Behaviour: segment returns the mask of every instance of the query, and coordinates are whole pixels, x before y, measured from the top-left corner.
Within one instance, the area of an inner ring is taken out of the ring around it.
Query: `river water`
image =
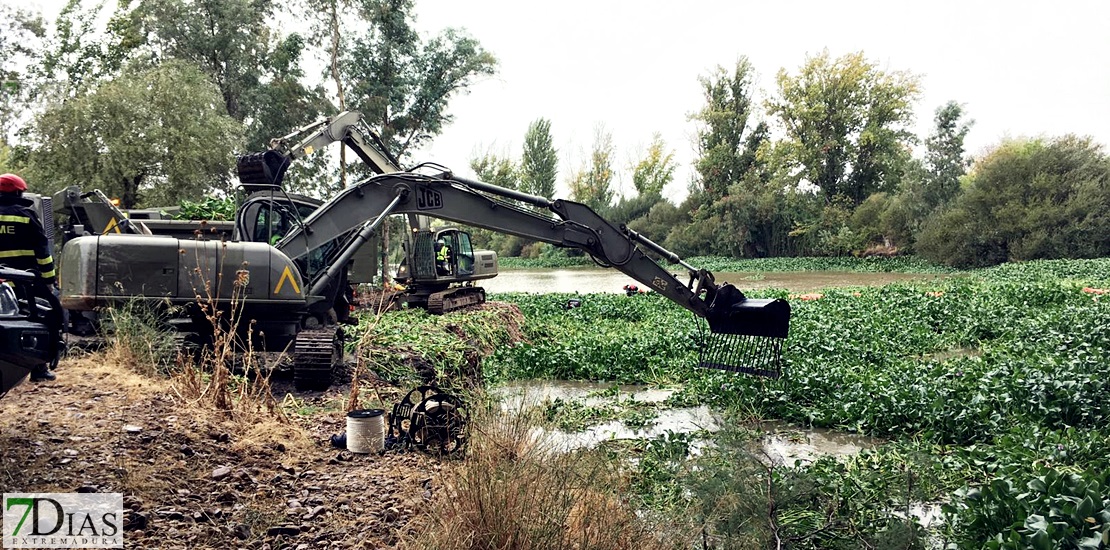
[[[607,383],[555,380],[528,380],[509,383],[497,390],[505,410],[516,411],[542,406],[556,399],[580,402],[587,406],[597,406],[607,403],[636,402],[661,404],[677,390],[634,385],[620,385],[618,395],[608,395],[612,385]],[[794,465],[796,461],[808,463],[822,456],[849,456],[877,446],[882,442],[870,437],[821,429],[801,428],[777,421],[763,421],[758,427],[764,434],[760,441],[760,450],[767,460],[781,464]],[[645,427],[635,428],[625,426],[621,421],[609,421],[572,433],[557,431],[547,434],[562,449],[589,448],[609,440],[652,439],[670,432],[685,433],[703,430],[711,432],[717,431],[721,420],[705,405],[694,407],[660,407],[654,420]]]
[[[660,403],[657,415],[652,423],[643,428],[631,428],[618,421],[605,422],[575,433],[550,433],[565,448],[592,447],[611,439],[655,438],[669,432],[717,431],[720,419],[707,407],[666,407],[661,403],[677,390],[651,388],[643,386],[621,386],[619,396],[599,397],[595,395],[611,388],[611,384],[554,380],[529,380],[515,382],[498,390],[507,410],[539,406],[552,400],[578,401],[588,406],[597,406],[607,402],[634,401]],[[614,269],[584,267],[560,269],[511,269],[501,271],[497,277],[480,283],[489,293],[622,293],[625,285],[647,286]],[[759,428],[764,431],[760,449],[768,460],[791,465],[796,461],[809,462],[821,456],[848,456],[881,444],[872,438],[828,430],[804,428],[773,422],[763,422]],[[836,271],[809,271],[805,272],[715,273],[717,282],[731,282],[743,290],[779,288],[795,292],[810,292],[828,288],[845,287],[880,286],[896,282],[935,279],[938,275],[894,273],[867,273]],[[684,284],[687,280],[684,274],[675,274]]]
[[[625,285],[635,285],[645,290],[647,286],[614,269],[584,267],[560,269],[516,269],[502,270],[495,278],[479,282],[490,293],[522,292],[527,293],[622,293]],[[837,271],[808,271],[802,272],[731,273],[731,272],[714,273],[717,283],[730,282],[742,290],[773,288],[785,289],[795,292],[809,292],[826,288],[864,286],[879,286],[902,281],[931,279],[938,275],[895,273],[864,273]],[[684,285],[688,282],[688,276],[683,273],[671,270]]]

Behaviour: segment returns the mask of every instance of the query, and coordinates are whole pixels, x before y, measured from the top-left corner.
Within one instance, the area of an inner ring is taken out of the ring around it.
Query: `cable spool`
[[[384,451],[384,445],[386,428],[383,409],[365,409],[350,411],[347,416],[347,448],[350,452],[364,454]]]

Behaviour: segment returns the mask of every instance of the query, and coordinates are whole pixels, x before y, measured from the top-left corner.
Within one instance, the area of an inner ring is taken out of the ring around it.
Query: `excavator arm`
[[[708,305],[690,285],[685,285],[645,254],[637,244],[657,252],[666,250],[634,232],[614,226],[585,205],[570,201],[546,199],[447,174],[432,176],[410,173],[395,173],[375,177],[347,188],[305,220],[304,226],[293,230],[276,246],[292,258],[299,258],[337,237],[365,226],[368,220],[376,221],[389,214],[413,214],[424,215],[548,243],[556,246],[578,248],[590,254],[600,265],[618,269],[697,314],[706,317]],[[686,266],[700,289],[710,292],[716,289],[710,273]],[[511,202],[512,200],[546,208],[553,214],[547,217]]]
[[[339,239],[343,242],[327,267],[314,275],[308,286],[308,296],[321,296],[340,276],[355,253],[391,214],[408,214],[412,220],[427,216],[510,234],[563,247],[574,247],[589,253],[599,265],[619,270],[708,321],[711,334],[701,342],[700,366],[778,377],[781,373],[781,344],[788,335],[790,307],[784,300],[753,300],[730,284],[718,284],[707,270],[697,269],[649,239],[623,226],[616,227],[584,204],[563,200],[552,200],[453,175],[448,171],[431,175],[402,171],[376,134],[363,124],[358,112],[344,112],[299,129],[271,142],[271,151],[239,158],[240,181],[278,188],[290,162],[338,140],[353,150],[376,175],[346,188],[293,228],[274,246],[291,258],[297,260]],[[690,279],[684,284],[647,255],[649,251],[685,268]]]
[[[384,174],[401,171],[398,161],[391,155],[378,135],[367,127],[362,120],[362,114],[355,111],[344,111],[332,117],[327,117],[297,129],[287,135],[270,140],[270,151],[238,157],[237,168],[240,182],[246,186],[280,186],[286,170],[292,161],[312,154],[317,150],[339,141],[349,148],[376,174]]]
[[[303,224],[290,232],[275,246],[294,260],[344,234],[352,234],[332,265],[309,284],[309,293],[324,287],[342,270],[347,260],[390,214],[424,215],[548,243],[556,246],[578,248],[590,254],[599,265],[617,269],[708,321],[714,343],[703,344],[701,365],[777,377],[781,372],[781,342],[787,337],[790,309],[784,300],[751,300],[731,284],[717,284],[712,274],[703,269],[696,269],[656,243],[623,226],[614,226],[586,205],[572,201],[548,199],[457,176],[446,172],[434,176],[400,171],[373,177],[348,187],[309,216]],[[647,255],[647,250],[685,268],[690,280],[685,284]],[[547,217],[526,206],[541,207],[552,213]]]

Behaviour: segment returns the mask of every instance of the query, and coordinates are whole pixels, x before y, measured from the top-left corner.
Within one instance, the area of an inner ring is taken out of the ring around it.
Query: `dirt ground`
[[[313,548],[396,548],[414,529],[422,514],[430,510],[443,462],[419,452],[355,455],[332,447],[328,438],[346,428],[342,402],[349,388],[341,385],[326,392],[296,392],[277,381],[274,396],[285,403],[282,416],[264,412],[232,415],[182,397],[174,383],[163,377],[141,375],[112,361],[104,352],[64,360],[57,371],[57,382],[23,383],[0,401],[0,488],[4,492],[120,492],[125,498],[125,543],[127,548]]]

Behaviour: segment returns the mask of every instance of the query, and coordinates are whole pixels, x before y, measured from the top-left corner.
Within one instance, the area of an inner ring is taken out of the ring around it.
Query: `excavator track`
[[[324,391],[332,384],[334,367],[342,357],[343,330],[335,325],[323,328],[304,330],[297,335],[293,359],[293,375],[295,387],[299,390]]]
[[[454,288],[434,293],[428,296],[427,305],[428,312],[434,314],[441,314],[452,311],[471,305],[483,304],[486,300],[485,290],[480,287],[461,287],[459,288]]]

